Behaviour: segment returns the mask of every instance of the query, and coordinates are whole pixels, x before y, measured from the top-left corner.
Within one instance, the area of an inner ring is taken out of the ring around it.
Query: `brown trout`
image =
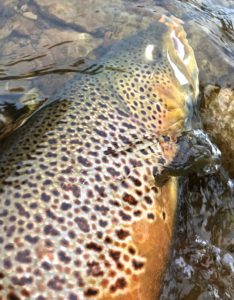
[[[178,150],[176,142],[190,119],[190,110],[198,94],[198,71],[192,48],[189,46],[184,29],[177,19],[164,16],[148,28],[125,40],[118,43],[99,63],[101,71],[93,75],[85,74],[72,80],[58,96],[59,100],[49,105],[37,113],[10,137],[2,147],[0,159],[0,254],[0,299],[15,300],[23,299],[38,300],[121,299],[154,299],[159,296],[161,279],[166,263],[172,234],[177,194],[177,180],[172,177],[160,188],[155,183],[155,176],[161,173],[165,167],[171,163]]]

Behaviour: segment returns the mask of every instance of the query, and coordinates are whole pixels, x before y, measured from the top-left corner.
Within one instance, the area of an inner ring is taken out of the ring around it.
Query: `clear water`
[[[87,72],[91,61],[100,57],[110,44],[125,37],[150,23],[156,13],[171,13],[185,22],[184,26],[196,56],[200,72],[200,102],[202,109],[207,109],[204,105],[204,96],[207,86],[216,86],[222,89],[234,90],[234,0],[190,0],[186,1],[172,0],[139,1],[123,0],[110,1],[106,0],[62,0],[58,1],[52,0],[1,0],[0,6],[0,139],[8,135],[55,93],[70,78],[77,72]],[[193,176],[181,179],[178,215],[171,257],[162,289],[161,299],[200,299],[234,299],[234,196],[233,163],[225,153],[225,164],[217,174],[200,177]],[[234,130],[229,130],[227,147],[234,150]],[[207,129],[212,138],[212,131],[224,130],[222,126],[217,122]],[[225,141],[214,138],[214,141],[221,147]],[[230,109],[223,114],[230,114]],[[232,104],[234,99],[229,99]],[[230,118],[229,123],[234,119]]]

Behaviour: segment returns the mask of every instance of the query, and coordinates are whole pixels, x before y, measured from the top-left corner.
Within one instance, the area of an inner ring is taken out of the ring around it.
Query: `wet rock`
[[[163,8],[156,6],[154,2],[150,0],[144,1],[138,1],[137,5],[134,1],[128,1],[118,0],[116,1],[100,0],[95,1],[91,0],[86,1],[80,0],[63,1],[47,0],[34,0],[38,12],[42,17],[51,21],[52,22],[59,22],[69,28],[75,28],[79,31],[91,33],[103,38],[120,39],[146,26],[154,19],[155,15],[159,15],[167,11]]]
[[[194,50],[198,65],[199,71],[199,79],[201,87],[205,86],[209,84],[226,84],[224,85],[233,84],[230,78],[230,74],[234,72],[234,67],[230,65],[231,60],[228,58],[227,54],[224,53],[222,48],[212,40],[212,35],[209,30],[204,30],[205,27],[199,25],[192,21],[188,22],[188,37]]]
[[[234,177],[234,163],[233,165],[234,157],[234,94],[234,90],[227,88],[222,88],[215,86],[210,85],[205,88],[204,94],[204,106],[201,114],[205,129],[209,134],[213,140],[218,146],[222,153],[223,160],[223,164],[229,172],[232,177]]]
[[[80,26],[88,32],[92,32],[97,30],[102,27],[105,27],[114,23],[117,17],[121,12],[120,7],[124,8],[123,7],[122,0],[111,1],[99,0],[95,1],[91,0],[84,1],[80,0],[63,1],[49,0],[35,0],[35,4],[42,15],[46,17],[51,19],[55,18],[64,22],[71,25],[72,24]]]
[[[33,20],[37,20],[38,17],[36,17],[38,16],[33,13],[29,11],[27,11],[23,13],[23,16],[29,19]]]

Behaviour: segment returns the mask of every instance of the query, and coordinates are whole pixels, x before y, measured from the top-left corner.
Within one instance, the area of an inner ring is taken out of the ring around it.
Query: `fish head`
[[[160,133],[164,131],[180,131],[184,128],[190,128],[191,115],[194,110],[199,90],[198,87],[198,70],[193,50],[188,41],[181,21],[173,17],[162,16],[159,21],[151,24],[144,30],[123,42],[118,45],[118,49],[114,48],[111,54],[111,58],[107,64],[111,69],[116,71],[117,80],[114,81],[117,86],[117,91],[125,101],[134,116],[142,121],[149,129]]]

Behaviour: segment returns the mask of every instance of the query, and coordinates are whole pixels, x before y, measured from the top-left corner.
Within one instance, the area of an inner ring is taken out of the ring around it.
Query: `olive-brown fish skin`
[[[192,49],[188,45],[182,26],[174,20],[168,19],[162,24],[153,25],[146,30],[119,45],[102,60],[103,72],[93,76],[85,75],[69,84],[59,98],[63,99],[45,108],[11,137],[4,146],[0,161],[0,201],[1,205],[0,222],[0,252],[2,256],[0,263],[0,299],[30,299],[34,300],[55,299],[152,299],[159,294],[161,276],[165,267],[172,231],[176,200],[176,180],[172,178],[163,188],[156,188],[153,174],[158,173],[173,159],[177,150],[175,140],[182,130],[187,116],[186,103],[190,103],[195,99],[197,92],[197,69]],[[174,49],[170,38],[172,31],[184,44],[184,55],[191,60],[186,67],[177,55],[178,49]],[[176,76],[173,61],[184,75],[182,84]]]

